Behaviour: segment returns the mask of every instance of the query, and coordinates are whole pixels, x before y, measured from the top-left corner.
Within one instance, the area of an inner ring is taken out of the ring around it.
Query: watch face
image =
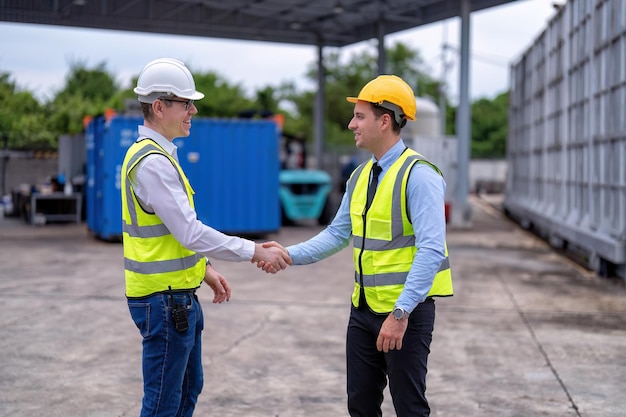
[[[395,310],[394,308],[393,314],[396,319],[402,319],[403,315],[403,311],[401,309],[397,308]]]

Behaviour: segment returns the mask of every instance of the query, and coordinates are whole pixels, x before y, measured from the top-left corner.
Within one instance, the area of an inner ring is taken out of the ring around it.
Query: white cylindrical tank
[[[416,121],[408,121],[402,132],[403,138],[432,137],[439,137],[441,133],[440,128],[441,124],[440,119],[440,112],[439,108],[432,99],[423,97],[416,97]]]
[[[444,137],[441,133],[440,109],[432,99],[424,97],[416,97],[416,120],[407,122],[401,133],[402,138],[406,145],[421,154],[430,162],[436,165],[443,173],[447,185],[445,199],[446,221],[449,221],[449,215],[456,190],[457,148],[457,139]]]

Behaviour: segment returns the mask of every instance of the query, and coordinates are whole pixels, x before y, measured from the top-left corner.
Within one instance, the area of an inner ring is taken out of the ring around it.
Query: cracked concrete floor
[[[622,391],[626,383],[626,292],[622,284],[599,279],[552,251],[546,244],[517,227],[490,206],[472,198],[473,222],[471,229],[449,230],[448,239],[456,296],[437,301],[437,317],[428,377],[428,393],[434,417],[537,416],[564,417],[623,417],[626,403]],[[141,399],[140,338],[128,314],[124,296],[121,244],[98,241],[89,235],[84,225],[50,225],[33,228],[15,219],[0,219],[0,416],[112,417],[138,415]],[[276,275],[266,275],[247,263],[215,262],[216,268],[230,280],[234,296],[228,304],[213,305],[208,287],[199,291],[205,314],[204,351],[205,385],[196,410],[197,416],[296,417],[346,416],[344,342],[353,280],[350,248],[316,265],[293,268]],[[266,238],[288,245],[311,237],[320,229],[316,226],[288,227]],[[383,407],[385,416],[395,416],[388,394]]]

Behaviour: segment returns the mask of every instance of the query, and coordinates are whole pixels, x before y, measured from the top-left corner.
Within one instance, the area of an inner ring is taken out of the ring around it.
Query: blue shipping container
[[[142,123],[142,118],[115,117],[107,122],[102,116],[91,121],[87,129],[86,142],[87,179],[86,218],[88,229],[98,237],[105,240],[120,240],[122,233],[120,180],[121,167],[126,150],[137,138],[137,126]]]
[[[202,222],[220,231],[231,234],[255,235],[276,232],[280,227],[279,190],[279,138],[276,124],[272,121],[262,120],[212,119],[193,118],[191,136],[173,140],[177,147],[179,160],[195,192],[194,200],[198,217]],[[105,240],[120,240],[122,233],[120,183],[122,162],[127,149],[137,139],[137,126],[143,122],[141,118],[117,116],[106,122],[103,117],[94,119],[88,127],[86,143],[87,155],[87,226],[98,237]]]

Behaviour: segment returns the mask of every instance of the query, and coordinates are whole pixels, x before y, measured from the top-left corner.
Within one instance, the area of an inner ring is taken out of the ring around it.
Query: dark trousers
[[[419,304],[410,315],[407,330],[404,336],[401,350],[393,350],[386,353],[377,351],[376,342],[380,328],[387,316],[373,313],[367,307],[359,309],[352,307],[347,333],[346,349],[347,357],[347,386],[349,415],[353,417],[382,417],[381,405],[383,400],[383,390],[389,380],[389,387],[397,417],[427,417],[431,412],[425,395],[427,364],[435,317],[435,301],[430,298]]]

